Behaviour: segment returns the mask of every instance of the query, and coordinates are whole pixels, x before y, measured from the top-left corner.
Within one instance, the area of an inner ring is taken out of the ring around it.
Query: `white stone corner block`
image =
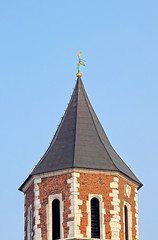
[[[110,185],[111,189],[112,188],[118,189],[118,183],[116,182],[111,182]]]

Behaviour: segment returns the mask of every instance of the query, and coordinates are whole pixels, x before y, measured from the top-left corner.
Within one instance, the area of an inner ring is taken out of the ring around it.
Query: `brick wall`
[[[105,239],[112,239],[110,238],[124,240],[124,223],[123,210],[125,202],[129,203],[131,207],[132,217],[132,238],[128,239],[136,239],[136,231],[135,226],[136,222],[135,213],[136,213],[135,206],[135,199],[134,201],[135,193],[135,187],[130,181],[118,176],[101,174],[85,173],[80,173],[80,177],[77,181],[80,183],[79,194],[79,199],[81,199],[83,204],[80,207],[83,216],[81,219],[80,230],[84,237],[88,237],[87,234],[88,216],[87,211],[87,207],[86,203],[88,200],[88,194],[102,195],[102,199],[106,213],[104,214],[105,234]],[[120,224],[120,229],[118,237],[115,237],[115,230],[112,235],[112,229],[110,224],[111,218],[115,222]],[[127,184],[130,188],[131,193],[127,197],[125,190]],[[112,205],[113,201],[118,205]],[[116,183],[112,187],[111,183]]]
[[[25,193],[25,197],[24,210],[25,208],[24,215],[24,239],[27,240],[27,221],[28,213],[28,209],[30,206],[31,204],[32,206],[32,212],[34,212],[34,183],[32,183],[30,187],[29,187]],[[33,225],[34,227],[34,218],[32,215],[32,219]]]
[[[39,183],[40,197],[41,209],[39,210],[40,218],[40,224],[37,226],[42,229],[41,230],[42,236],[42,240],[47,240],[47,216],[46,210],[48,202],[48,197],[51,195],[62,193],[62,200],[64,203],[63,223],[64,233],[64,238],[67,238],[69,231],[69,227],[67,226],[67,222],[71,220],[68,218],[68,214],[70,214],[70,202],[69,198],[70,194],[70,184],[67,183],[67,178],[68,180],[71,176],[71,174],[64,174],[66,175],[62,175],[51,177],[46,177],[41,179],[41,183]]]
[[[61,194],[64,207],[63,216],[63,220],[64,238],[67,238],[71,235],[80,236],[87,238],[89,237],[88,232],[88,209],[87,205],[91,195],[95,197],[100,195],[102,200],[101,211],[102,211],[103,223],[104,227],[102,228],[104,239],[120,240],[124,240],[124,218],[123,214],[124,204],[126,204],[130,207],[131,217],[130,223],[131,225],[131,235],[128,240],[138,239],[137,235],[137,222],[136,215],[137,217],[136,206],[136,186],[130,181],[116,173],[116,175],[109,173],[97,172],[82,170],[78,170],[77,176],[70,172],[63,174],[54,176],[42,177],[40,182],[36,183],[39,189],[39,196],[38,198],[40,205],[38,212],[39,217],[37,217],[38,221],[37,228],[40,229],[40,236],[42,240],[48,240],[47,231],[48,229],[47,214],[48,199],[50,195]],[[32,203],[32,209],[34,212],[34,190],[35,184],[32,183],[25,193],[25,240],[27,240],[27,209]],[[74,219],[72,212],[73,206],[72,207],[73,202],[71,196],[75,193],[79,201],[74,200],[78,205],[78,207],[73,209],[78,213],[77,218],[79,215],[79,221]],[[74,228],[74,232],[70,231],[70,224],[72,229],[73,224],[78,224]],[[35,224],[35,218],[33,218],[33,227]],[[72,186],[76,186],[72,191]]]

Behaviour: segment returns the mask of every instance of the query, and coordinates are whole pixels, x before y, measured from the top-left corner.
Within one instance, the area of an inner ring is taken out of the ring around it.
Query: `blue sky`
[[[1,164],[0,173],[0,187],[1,191],[0,204],[0,212],[1,240],[23,240],[23,194],[17,190],[40,159],[47,148],[64,113],[75,85],[77,68],[77,58],[76,53],[81,51],[86,62],[86,68],[82,67],[83,81],[90,100],[114,148],[142,182],[144,186],[139,192],[139,231],[141,240],[156,239],[158,224],[157,218],[158,212],[158,190],[157,186],[158,152],[158,40],[158,2],[153,0],[149,1],[94,0],[79,1],[69,0],[60,0],[56,1],[50,0],[43,1],[39,0],[13,0],[0,0],[0,108],[1,112],[0,123],[0,160]]]

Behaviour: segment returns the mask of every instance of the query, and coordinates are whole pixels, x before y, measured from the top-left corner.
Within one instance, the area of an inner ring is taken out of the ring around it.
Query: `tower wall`
[[[90,200],[94,197],[99,200],[100,210],[100,239],[124,240],[124,206],[126,205],[128,210],[129,240],[138,239],[138,216],[137,193],[137,186],[130,180],[117,173],[82,170],[76,169],[78,170],[65,170],[36,176],[36,178],[31,180],[32,182],[25,192],[25,240],[28,240],[27,234],[28,234],[28,219],[30,207],[31,205],[32,213],[32,229],[31,240],[52,240],[52,227],[51,204],[54,199],[59,199],[60,203],[61,217],[60,219],[61,223],[61,238],[74,238],[78,239],[87,238],[91,238]]]
[[[50,227],[49,220],[50,216],[49,210],[49,206],[53,199],[59,199],[61,203],[63,203],[62,209],[63,215],[61,220],[62,220],[63,231],[62,232],[62,238],[67,238],[69,230],[69,228],[67,225],[68,220],[68,215],[70,212],[70,202],[69,198],[70,194],[70,184],[66,181],[71,178],[71,174],[68,173],[66,174],[59,173],[62,175],[49,176],[45,177],[45,175],[39,176],[37,177],[39,178],[34,179],[32,184],[30,185],[25,193],[25,200],[26,198],[25,205],[25,240],[27,240],[27,228],[28,220],[27,218],[28,214],[28,210],[31,204],[33,206],[32,223],[33,223],[32,230],[32,238],[29,240],[45,240],[49,239]],[[50,174],[53,175],[55,174]]]
[[[25,198],[24,205],[24,239],[27,240],[28,238],[28,223],[27,225],[28,219],[28,212],[30,208],[32,208],[32,212],[33,214],[34,212],[34,183],[32,183],[26,191],[24,197]],[[32,224],[34,222],[33,215],[32,213]],[[32,228],[31,234],[33,237],[33,230]]]
[[[101,238],[103,239],[124,240],[124,206],[127,206],[129,217],[128,215],[129,233],[129,240],[138,239],[138,216],[137,193],[137,186],[130,181],[124,177],[117,174],[102,173],[97,171],[92,173],[91,171],[89,172],[85,171],[80,173],[80,178],[78,178],[78,183],[80,184],[79,193],[79,197],[82,201],[82,206],[80,206],[81,211],[83,215],[80,222],[80,228],[81,234],[85,237],[91,238],[91,234],[90,219],[88,220],[90,213],[89,209],[90,201],[91,197],[97,197],[101,202],[100,206],[101,212],[100,216],[101,226],[100,225],[101,233]]]

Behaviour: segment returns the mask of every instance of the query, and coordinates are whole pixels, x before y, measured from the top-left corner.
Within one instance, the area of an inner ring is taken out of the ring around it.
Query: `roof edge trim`
[[[128,177],[128,176],[121,172],[116,170],[116,171],[103,170],[79,168],[68,168],[66,169],[58,170],[45,173],[41,173],[36,175],[30,175],[18,189],[20,191],[25,193],[35,179],[40,178],[51,177],[59,175],[68,174],[73,172],[86,173],[102,174],[115,176],[119,176],[125,179],[126,180],[130,181],[131,184],[131,181],[133,185],[139,190],[143,185],[144,184],[139,184],[132,179]]]

